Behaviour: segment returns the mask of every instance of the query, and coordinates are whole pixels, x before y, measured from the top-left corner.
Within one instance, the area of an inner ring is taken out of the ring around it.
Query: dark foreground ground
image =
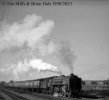
[[[85,91],[86,93],[99,96],[104,97],[109,97],[109,90],[88,90],[90,91]]]
[[[64,99],[67,100],[109,100],[109,90],[98,90],[100,91],[95,90],[91,90],[89,91],[90,90],[84,92],[86,93],[83,94],[94,95],[98,96],[101,98],[95,99],[83,98],[79,99],[75,98],[69,99]],[[29,98],[31,100],[55,100],[51,98],[52,99],[48,98],[49,96],[49,94],[46,98],[45,95],[43,98],[42,95],[38,96],[38,95],[33,96],[26,93],[19,93],[19,94],[24,96],[25,97]],[[10,98],[8,97],[4,94],[1,92],[0,93],[0,100],[10,100],[12,99],[8,99]],[[56,100],[58,100],[57,98]]]

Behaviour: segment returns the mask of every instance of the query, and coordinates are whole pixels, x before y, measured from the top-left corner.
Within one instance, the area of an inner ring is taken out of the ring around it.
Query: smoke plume
[[[16,76],[17,76],[22,73],[28,72],[30,69],[37,70],[39,71],[37,72],[43,71],[47,72],[48,71],[57,73],[61,74],[61,73],[60,69],[59,71],[57,67],[48,63],[43,62],[41,59],[34,59],[28,60],[30,59],[25,59],[23,63],[21,62],[17,63],[19,64],[13,65],[11,67],[12,69]]]
[[[57,53],[56,51],[57,57],[59,57],[61,61],[65,66],[69,67],[69,68],[72,74],[73,72],[73,64],[76,58],[76,57],[73,53],[72,48],[71,50],[71,45],[69,43],[62,41],[64,42],[60,42],[58,45],[58,49],[57,47],[58,51]]]
[[[41,21],[42,18],[39,16],[33,15],[31,16],[29,15],[24,19],[25,20],[19,23],[15,23],[11,25],[8,25],[6,22],[2,27],[0,36],[1,35],[0,39],[0,43],[2,44],[0,47],[0,51],[2,51],[4,49],[9,49],[15,47],[21,47],[26,43],[29,48],[34,49],[36,46],[39,40],[45,35],[49,34],[54,26],[54,22],[49,20],[42,22]]]
[[[66,42],[58,41],[53,38],[51,33],[53,33],[54,25],[54,21],[50,20],[43,20],[41,16],[37,16],[34,14],[32,15],[27,15],[22,21],[13,23],[14,24],[9,24],[6,22],[3,24],[0,30],[0,53],[1,55],[6,54],[11,57],[11,64],[8,65],[8,67],[2,67],[1,70],[3,72],[7,71],[11,72],[18,77],[23,73],[26,73],[24,74],[31,72],[32,70],[43,71],[47,72],[48,71],[55,72],[61,74],[60,67],[43,61],[41,58],[45,57],[46,58],[49,56],[51,60],[54,57],[56,60],[61,62],[61,66],[63,66],[63,68],[68,67],[69,67],[69,70],[73,72],[73,64],[75,59],[75,55],[74,55],[70,45]],[[9,63],[7,63],[10,59],[9,59],[3,63],[7,64]],[[13,57],[13,61],[12,59]],[[18,63],[15,63],[16,62]]]

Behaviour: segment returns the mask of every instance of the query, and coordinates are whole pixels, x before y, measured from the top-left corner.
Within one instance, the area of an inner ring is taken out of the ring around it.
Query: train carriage
[[[25,88],[30,91],[35,92],[33,91],[38,92],[39,92],[39,88],[40,88],[39,84],[40,80],[29,80],[24,82],[27,82],[25,84]]]
[[[33,82],[33,91],[39,93],[40,91],[40,79],[35,80],[31,81]]]

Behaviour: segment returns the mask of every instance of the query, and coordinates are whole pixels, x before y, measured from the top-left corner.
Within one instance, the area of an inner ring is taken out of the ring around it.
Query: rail
[[[6,90],[2,88],[2,90],[0,87],[0,91],[4,93],[10,97],[11,98],[13,99],[11,100],[31,100],[24,97],[11,92]]]

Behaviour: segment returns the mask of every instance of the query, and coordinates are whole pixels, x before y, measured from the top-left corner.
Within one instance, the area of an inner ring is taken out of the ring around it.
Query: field
[[[109,90],[88,90],[84,92],[87,93],[91,95],[95,95],[101,97],[109,97]]]

